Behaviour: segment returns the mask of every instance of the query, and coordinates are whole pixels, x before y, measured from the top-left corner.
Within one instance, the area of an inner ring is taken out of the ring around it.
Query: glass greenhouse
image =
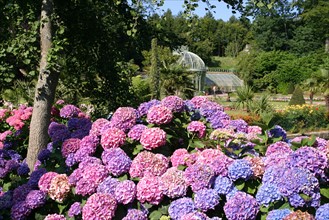
[[[243,80],[239,79],[235,74],[231,73],[213,73],[209,72],[206,74],[205,83],[206,85],[210,87],[217,86],[221,92],[230,92],[234,91],[238,88],[242,86],[243,86]]]

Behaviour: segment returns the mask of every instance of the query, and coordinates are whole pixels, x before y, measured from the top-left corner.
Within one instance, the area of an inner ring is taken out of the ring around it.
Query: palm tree
[[[236,94],[237,92],[237,99],[235,105],[237,108],[241,108],[242,106],[242,109],[247,108],[247,112],[249,112],[250,111],[249,106],[250,106],[249,104],[252,100],[254,98],[254,94],[251,88],[252,87],[246,86],[241,87],[237,89]]]
[[[327,112],[329,112],[329,68],[327,69],[321,69],[321,75],[319,79],[319,84],[320,90],[324,96],[326,108],[327,108]]]
[[[314,95],[319,91],[318,78],[314,76],[312,78],[308,78],[307,81],[306,79],[302,85],[303,88],[309,92],[310,104],[313,104]]]

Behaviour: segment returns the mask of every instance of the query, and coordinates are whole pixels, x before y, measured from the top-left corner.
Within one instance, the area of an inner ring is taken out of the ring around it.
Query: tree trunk
[[[325,99],[325,103],[327,110],[328,114],[329,112],[329,95],[325,95],[324,97]]]
[[[311,91],[309,96],[310,100],[310,104],[312,105],[313,103],[314,93],[312,92]]]
[[[44,148],[45,148],[49,140],[48,133],[48,128],[50,121],[51,111],[51,107],[54,100],[55,92],[58,81],[59,75],[57,72],[52,72],[48,69],[48,64],[47,57],[52,45],[51,19],[51,15],[53,10],[53,0],[43,0],[42,3],[41,17],[40,34],[40,39],[41,55],[39,75],[38,81],[36,86],[35,93],[32,117],[30,127],[29,142],[27,156],[27,164],[32,172],[34,166],[37,159],[38,153]]]

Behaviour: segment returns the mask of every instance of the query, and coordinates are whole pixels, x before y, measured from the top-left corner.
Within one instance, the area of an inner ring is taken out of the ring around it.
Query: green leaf
[[[150,216],[149,216],[151,220],[159,220],[161,218],[162,214],[160,211],[156,210],[152,212],[151,212]]]
[[[267,207],[263,205],[260,207],[260,211],[264,213],[267,213],[269,211],[269,207]]]
[[[128,176],[126,174],[118,178],[120,181],[123,181],[128,179]]]
[[[62,204],[58,204],[59,211],[59,215],[60,213],[61,215],[67,206],[67,204],[63,205]]]
[[[313,135],[308,139],[308,143],[307,146],[313,146],[316,141],[316,137],[317,136]]]
[[[141,153],[139,152],[143,150],[143,146],[141,145],[136,145],[136,146],[133,151],[132,153],[133,155],[137,155],[139,153]]]
[[[320,188],[320,194],[328,199],[329,199],[329,187],[327,188]]]
[[[200,142],[202,141],[196,140],[194,142],[195,147],[198,148],[204,148],[205,147],[204,143]]]
[[[299,194],[303,199],[303,200],[307,202],[312,200],[312,197],[309,196],[305,194],[301,193]]]
[[[238,190],[242,190],[244,188],[245,184],[244,180],[238,180],[235,182],[235,186],[236,186]]]
[[[180,165],[176,168],[179,170],[186,170],[184,169],[188,166]]]

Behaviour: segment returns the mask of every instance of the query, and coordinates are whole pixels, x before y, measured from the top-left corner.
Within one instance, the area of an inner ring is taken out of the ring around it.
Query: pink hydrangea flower
[[[45,218],[44,220],[66,220],[66,219],[64,215],[56,214],[48,214]]]
[[[143,131],[140,139],[140,143],[142,144],[145,149],[150,150],[157,148],[166,144],[166,132],[161,129],[162,128],[148,128]]]
[[[74,153],[80,148],[80,144],[81,140],[77,138],[69,138],[64,141],[62,145],[61,151],[63,158],[67,158],[69,154]]]
[[[108,119],[101,118],[99,119],[98,119],[93,123],[90,132],[89,130],[89,135],[91,135],[100,136],[103,131],[111,127],[112,126],[110,122],[110,121],[106,120]]]
[[[249,161],[252,165],[253,177],[260,178],[262,177],[265,171],[265,164],[263,160],[263,158],[259,157],[252,157],[248,156],[244,158]]]
[[[187,131],[192,133],[196,133],[197,134],[199,138],[203,138],[206,134],[206,127],[202,122],[198,121],[193,121],[189,123],[187,127]]]
[[[70,191],[70,189],[69,180],[66,174],[57,174],[51,181],[51,183],[48,191],[48,195],[54,200],[61,202],[66,198]]]
[[[146,128],[147,130],[147,126],[142,124],[137,124],[132,127],[128,133],[128,137],[132,139],[133,140],[140,140],[142,133]]]
[[[118,202],[119,203],[126,204],[130,203],[135,200],[136,194],[136,186],[134,182],[130,180],[126,180],[122,182],[121,182],[116,186],[114,194],[115,194],[115,197]]]
[[[88,199],[82,210],[82,218],[85,219],[111,219],[114,217],[117,206],[117,202],[114,197],[108,194],[102,193],[96,193],[92,195],[88,198]]]
[[[180,149],[175,150],[170,158],[171,162],[173,167],[178,167],[180,165],[186,165],[186,161],[189,156],[189,155],[188,151],[184,148],[180,148]]]
[[[150,123],[159,125],[163,124],[167,124],[171,122],[173,118],[173,115],[170,109],[162,105],[155,105],[157,106],[153,106],[148,110],[147,117],[147,122]]]
[[[210,101],[204,96],[197,96],[193,97],[190,101],[195,107],[195,108],[199,109],[203,103]]]
[[[44,174],[43,174],[39,180],[38,182],[38,186],[41,191],[46,192],[48,193],[51,183],[52,179],[59,174],[55,172],[48,172]]]
[[[11,130],[6,130],[8,131],[4,131],[3,133],[0,133],[0,141],[2,141],[6,140],[7,136],[9,136],[13,134]]]
[[[0,109],[0,120],[4,119],[6,116],[6,114],[10,111],[7,109]]]
[[[126,134],[121,129],[115,128],[109,128],[103,132],[101,138],[101,144],[104,149],[112,148],[116,148],[122,146],[125,142],[126,138]]]
[[[110,121],[113,126],[114,127],[118,128],[126,132],[136,124],[137,114],[136,116],[136,111],[134,108],[128,107],[119,107],[114,113]]]
[[[142,151],[133,159],[129,172],[129,173],[132,178],[141,177],[145,176],[146,175],[150,175],[159,176],[166,172],[167,169],[169,165],[169,160],[164,155],[160,154],[156,154],[146,151]]]
[[[281,141],[274,143],[268,146],[268,148],[267,148],[265,156],[270,156],[270,155],[275,153],[275,154],[279,153],[280,154],[292,153],[293,151],[287,143],[282,141]]]
[[[63,118],[67,118],[78,117],[78,115],[81,111],[80,109],[73,105],[69,104],[67,105],[65,105],[60,111],[60,116]]]
[[[164,196],[163,191],[163,184],[160,177],[150,176],[145,176],[138,182],[137,187],[137,199],[142,203],[148,202],[149,203],[154,205],[158,205],[162,200]]]
[[[175,167],[170,167],[161,177],[164,189],[163,190],[164,195],[168,196],[169,198],[173,198],[182,197],[186,195],[188,185],[185,181],[184,176],[184,172],[180,170],[179,170]]]

